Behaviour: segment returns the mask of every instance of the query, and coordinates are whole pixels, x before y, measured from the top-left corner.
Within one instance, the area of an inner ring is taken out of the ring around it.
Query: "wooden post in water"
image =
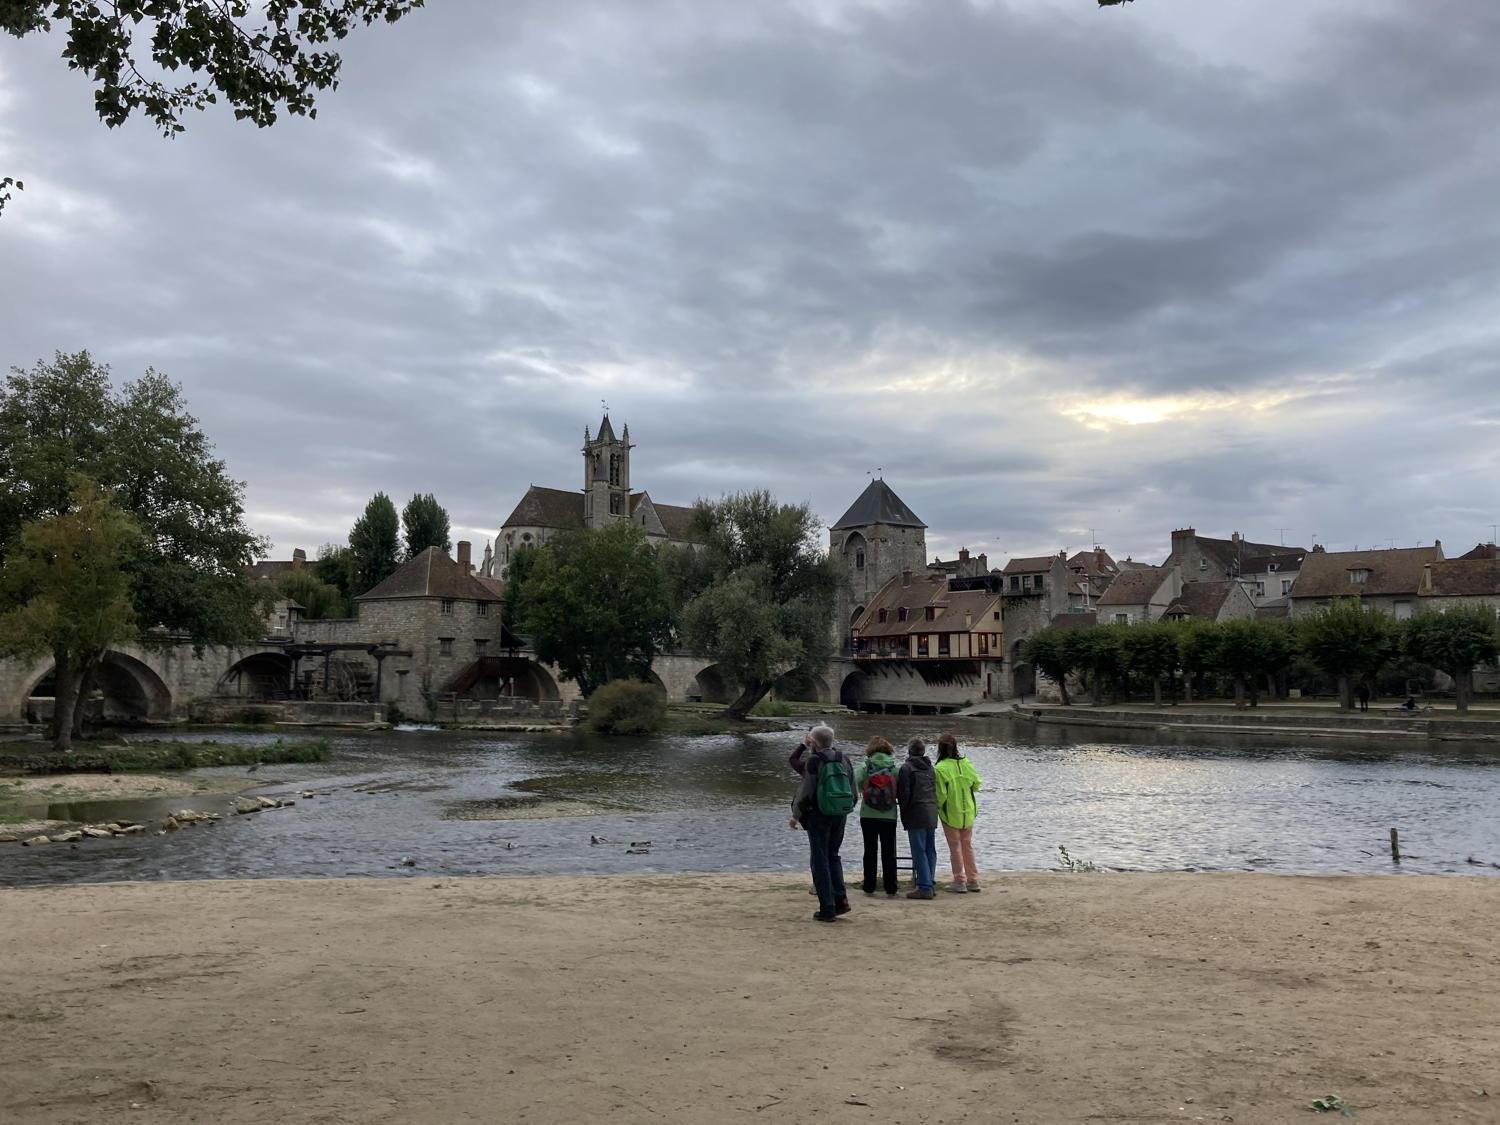
[[[1390,846],[1393,862],[1399,863],[1401,860],[1398,831],[1394,826],[1390,830]]]

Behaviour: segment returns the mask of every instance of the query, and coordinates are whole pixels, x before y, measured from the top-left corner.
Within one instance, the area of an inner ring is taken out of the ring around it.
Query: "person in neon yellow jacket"
[[[981,779],[970,760],[962,755],[952,734],[947,732],[939,737],[935,776],[938,811],[949,853],[953,876],[952,891],[956,893],[978,893],[981,889],[972,843],[973,826],[977,815],[977,793],[981,785]]]

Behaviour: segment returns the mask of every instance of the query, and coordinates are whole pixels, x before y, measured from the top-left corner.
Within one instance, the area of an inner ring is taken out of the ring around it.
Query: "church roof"
[[[616,439],[609,416],[607,412],[603,417],[595,438],[596,442],[603,442],[605,441],[614,442]]]
[[[695,507],[657,503],[653,501],[654,509],[670,540],[679,541],[687,540],[690,536],[692,520],[695,512]]]
[[[501,527],[538,527],[556,529],[583,528],[584,497],[581,492],[549,488],[531,485]]]
[[[879,523],[901,527],[927,528],[927,527],[881,478],[875,478],[838,521],[833,525],[832,530],[865,526]]]
[[[425,597],[459,599],[490,602],[499,600],[499,596],[462,567],[438,547],[429,547],[405,563],[375,587],[358,597],[357,601]]]

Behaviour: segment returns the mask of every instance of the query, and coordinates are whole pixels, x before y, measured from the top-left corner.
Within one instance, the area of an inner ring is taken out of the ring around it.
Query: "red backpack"
[[[886,812],[894,810],[897,806],[896,791],[896,779],[892,770],[888,766],[868,771],[862,791],[862,799],[865,807],[873,811]]]

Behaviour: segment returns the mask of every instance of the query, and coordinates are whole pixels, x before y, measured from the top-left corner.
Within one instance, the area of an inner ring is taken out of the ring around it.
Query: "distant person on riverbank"
[[[972,844],[972,832],[977,813],[977,793],[982,782],[971,762],[959,752],[955,736],[946,732],[938,740],[938,759],[935,766],[935,784],[938,812],[943,828],[953,874],[952,892],[961,893],[977,893],[981,890]]]
[[[810,750],[803,758],[802,780],[792,800],[791,828],[804,828],[808,837],[810,869],[820,908],[813,916],[817,922],[834,922],[837,915],[850,912],[840,854],[847,815],[853,810],[855,799],[854,772],[846,758],[834,745],[834,732],[831,727],[821,724],[809,731]]]
[[[863,892],[868,895],[875,894],[877,882],[877,859],[884,890],[888,897],[895,897],[899,886],[896,866],[897,798],[897,775],[892,746],[886,739],[878,736],[869,740],[866,749],[866,760],[857,767],[855,782],[860,798],[859,820],[863,839]]]
[[[1371,691],[1367,682],[1362,681],[1358,684],[1357,691],[1357,696],[1360,712],[1367,712],[1369,708],[1369,704],[1371,696]]]
[[[939,822],[934,769],[931,760],[926,757],[925,744],[919,739],[913,739],[908,746],[906,759],[900,768],[897,779],[897,795],[901,824],[907,832],[912,858],[915,889],[907,894],[906,898],[932,900],[935,896],[936,848],[935,841],[936,829]]]

